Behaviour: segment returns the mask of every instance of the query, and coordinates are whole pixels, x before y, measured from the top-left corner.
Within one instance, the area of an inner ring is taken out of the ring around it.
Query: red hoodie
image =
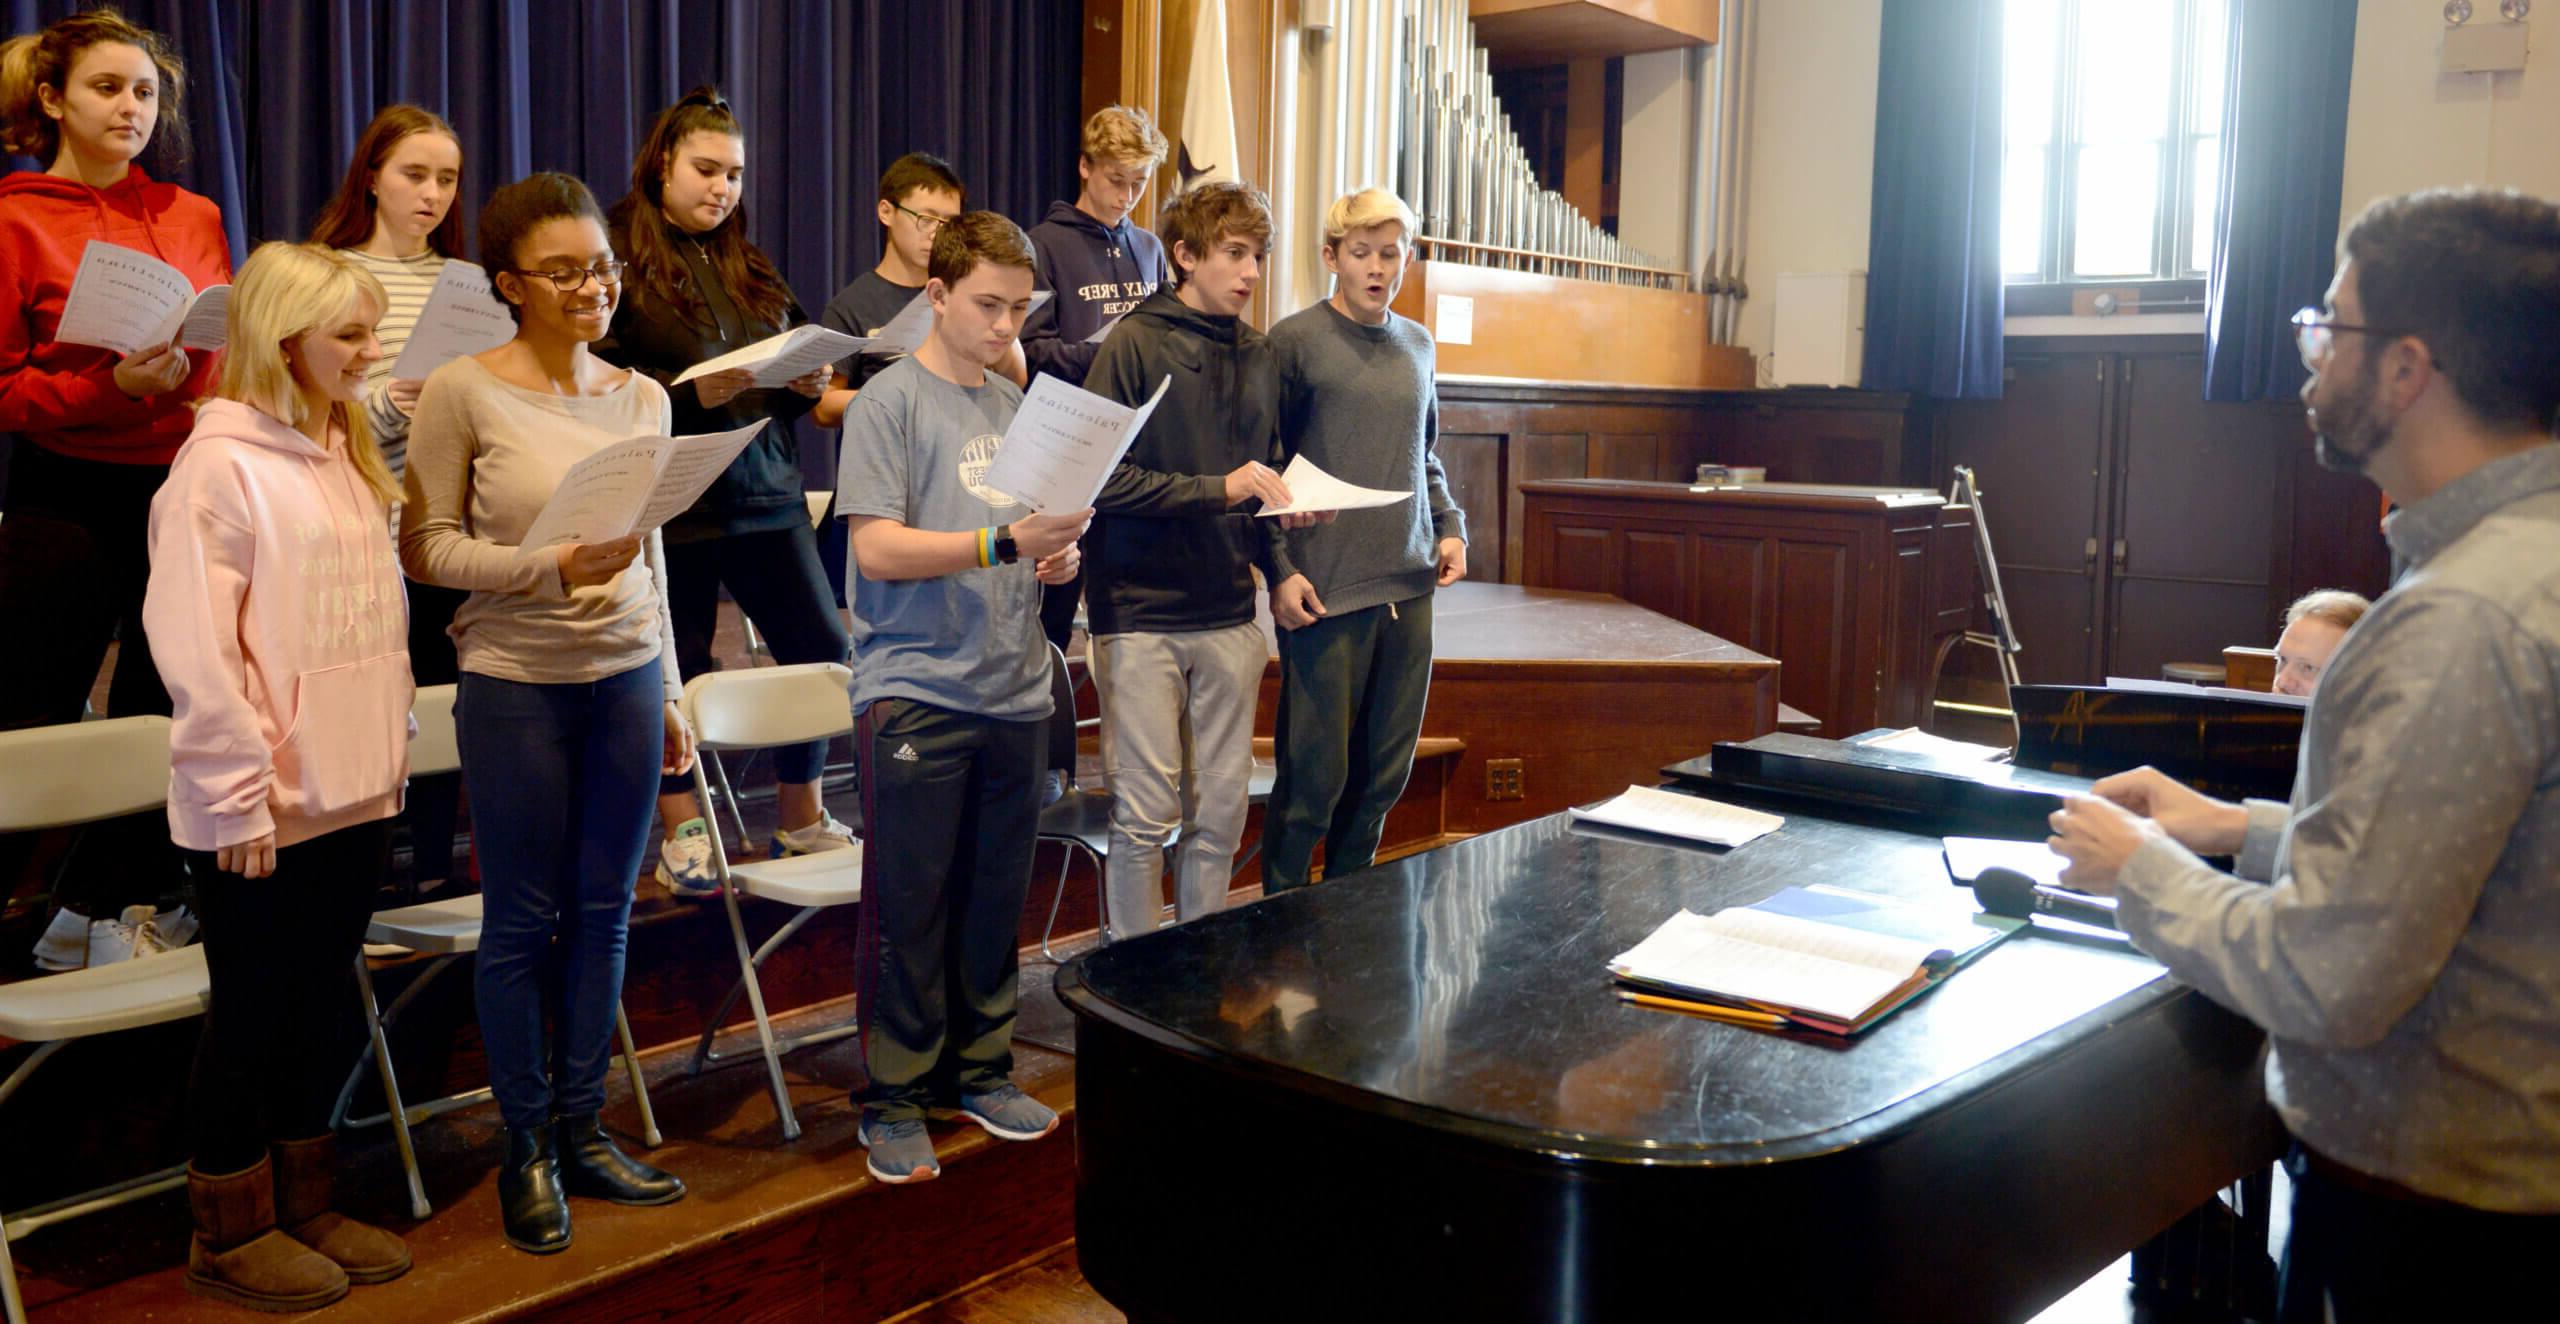
[[[47,449],[76,458],[131,464],[168,465],[194,424],[190,404],[212,386],[215,354],[196,350],[190,379],[178,389],[142,400],[127,397],[112,379],[120,355],[99,347],[57,344],[53,337],[87,241],[95,238],[150,254],[181,270],[199,290],[230,281],[231,263],[219,210],[210,200],[169,183],[153,181],[136,165],[123,181],[102,191],[77,180],[24,170],[0,178],[0,432],[18,432]]]

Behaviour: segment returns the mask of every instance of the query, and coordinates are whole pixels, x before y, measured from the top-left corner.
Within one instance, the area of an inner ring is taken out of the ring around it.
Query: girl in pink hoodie
[[[367,370],[382,354],[373,332],[387,301],[381,283],[353,262],[319,245],[265,244],[243,266],[229,305],[229,340],[218,383],[150,508],[150,572],[142,622],[175,706],[168,815],[173,839],[190,853],[213,992],[188,1098],[196,1230],[186,1281],[192,1292],[266,1309],[310,1309],[406,1270],[411,1256],[398,1238],[333,1212],[329,1116],[338,1064],[310,1050],[330,1036],[388,859],[390,821],[402,805],[413,689],[405,646],[405,599],[386,520],[396,491],[359,406]]]

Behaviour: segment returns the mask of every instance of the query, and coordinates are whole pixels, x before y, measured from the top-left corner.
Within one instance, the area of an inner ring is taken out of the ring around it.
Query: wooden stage
[[[860,1078],[851,1040],[790,1056],[784,1063],[807,1134],[785,1146],[753,1055],[696,1078],[683,1073],[693,1035],[735,968],[718,908],[676,901],[645,879],[635,906],[625,1001],[647,1063],[666,1145],[653,1156],[693,1183],[690,1199],[658,1211],[578,1203],[578,1242],[568,1253],[540,1260],[505,1248],[495,1229],[496,1120],[486,1104],[416,1128],[434,1215],[409,1223],[387,1134],[378,1129],[345,1138],[355,1209],[410,1236],[419,1266],[397,1284],[359,1289],[324,1317],[367,1320],[634,1319],[873,1319],[918,1307],[1068,1242],[1075,1140],[1068,1018],[1046,989],[1051,967],[1027,961],[1021,1080],[1068,1116],[1061,1135],[1028,1146],[994,1143],[972,1126],[937,1126],[945,1177],[913,1190],[882,1190],[866,1177],[846,1093]],[[1775,663],[1651,612],[1592,594],[1461,583],[1439,595],[1434,693],[1414,780],[1390,821],[1387,856],[1409,854],[1613,792],[1715,742],[1770,730],[1779,719]],[[0,1125],[0,1207],[22,1208],[68,1191],[173,1163],[183,1154],[182,1094],[196,1028],[188,1021],[74,1044],[12,1101]],[[181,1291],[188,1216],[180,1193],[43,1229],[14,1246],[26,1300],[38,1321],[247,1318]],[[468,971],[454,971],[411,1007],[393,1031],[393,1054],[412,1102],[485,1082]],[[824,912],[767,963],[767,1002],[806,1024],[848,1017],[854,911]],[[1073,945],[1092,941],[1095,882],[1079,858],[1071,863],[1059,931]],[[1038,860],[1020,938],[1034,952],[1062,855],[1051,847]],[[759,840],[772,819],[769,774],[759,759],[740,778]],[[1521,797],[1488,797],[1485,766],[1495,758],[1520,761]],[[424,966],[414,959],[377,966],[376,985],[386,1003]],[[750,940],[760,940],[786,918],[779,906],[748,902]],[[841,769],[828,778],[830,808],[854,822],[852,785]],[[339,1043],[320,1049],[353,1064],[360,1041],[351,1000]],[[637,1123],[618,1075],[607,1120],[630,1135]],[[1235,903],[1258,896],[1258,854],[1239,870]],[[354,1111],[377,1112],[369,1077]],[[0,1043],[0,1071],[25,1050]]]

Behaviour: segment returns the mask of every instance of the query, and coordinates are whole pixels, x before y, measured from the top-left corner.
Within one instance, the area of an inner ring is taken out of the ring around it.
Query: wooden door
[[[2263,406],[2203,403],[2203,362],[2201,354],[2129,356],[2121,360],[2122,430],[2116,449],[2120,474],[2108,560],[2106,674],[2154,679],[2169,661],[2218,662],[2226,644],[2272,645],[2281,589],[2271,583],[2292,460],[2284,435],[2269,428],[2269,412]]]

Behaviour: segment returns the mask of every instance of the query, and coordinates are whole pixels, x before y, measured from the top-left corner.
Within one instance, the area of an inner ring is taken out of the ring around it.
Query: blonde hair
[[[1117,163],[1142,165],[1150,171],[1161,165],[1171,149],[1168,142],[1143,109],[1113,103],[1097,111],[1084,125],[1080,149],[1082,156],[1091,164]]]
[[[343,402],[332,402],[327,420],[312,420],[283,345],[337,321],[355,305],[358,295],[370,295],[379,314],[389,304],[382,284],[355,261],[319,244],[274,241],[260,245],[236,273],[227,313],[227,338],[215,394],[256,408],[321,439],[332,423],[343,432],[351,459],[386,510],[400,501],[400,489],[372,436],[363,411]]]
[[[2288,627],[2303,619],[2315,619],[2335,626],[2342,630],[2352,629],[2371,606],[2370,601],[2361,595],[2346,590],[2322,589],[2306,594],[2288,606],[2283,615],[2283,624]]]
[[[1388,189],[1372,187],[1343,196],[1328,206],[1323,222],[1325,247],[1331,248],[1354,230],[1392,223],[1402,226],[1403,238],[1409,242],[1416,234],[1418,223],[1415,213],[1397,194]]]
[[[183,113],[184,69],[172,46],[159,34],[131,23],[114,7],[108,6],[64,17],[39,31],[12,37],[0,45],[0,151],[35,158],[48,166],[60,150],[60,126],[43,110],[40,91],[49,86],[59,95],[67,92],[68,76],[80,55],[95,44],[116,43],[136,46],[153,62],[161,83],[151,140],[164,161],[182,161],[186,152],[186,125]]]

